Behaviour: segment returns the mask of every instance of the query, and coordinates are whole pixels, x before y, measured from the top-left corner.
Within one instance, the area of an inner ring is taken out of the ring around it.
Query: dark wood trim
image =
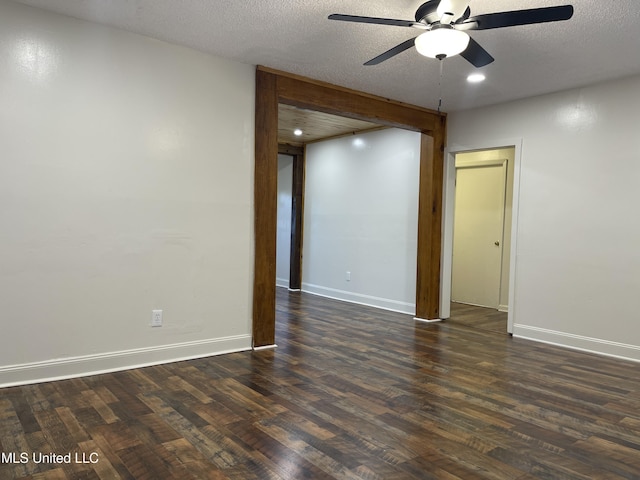
[[[431,137],[424,133],[421,137],[420,172],[419,177],[418,234],[416,280],[416,317],[425,320],[439,319],[440,276],[441,258],[442,207],[444,160],[444,119],[440,130]]]
[[[277,161],[278,147],[277,136],[278,114],[277,75],[258,70],[256,74],[256,89],[255,136],[254,204],[254,226],[255,244],[253,298],[253,346],[272,346],[275,341],[275,307],[277,208]]]
[[[259,66],[256,73],[256,98],[255,239],[255,259],[253,305],[254,347],[275,344],[275,258],[277,203],[277,153],[278,103],[286,104],[374,122],[384,125],[418,131],[424,135],[421,144],[420,202],[418,224],[418,244],[416,303],[416,317],[436,319],[439,309],[442,202],[443,160],[446,114],[403,103]]]
[[[278,76],[278,93],[280,102],[301,108],[305,108],[367,121],[375,122],[382,125],[424,132],[432,132],[440,115],[433,111],[416,107],[348,89],[314,81],[305,81],[298,77],[285,75]]]
[[[309,141],[305,143],[305,146],[320,142],[324,142],[329,140],[333,140],[362,134],[372,132],[384,130],[391,128],[384,125],[380,125],[380,126],[373,128],[351,132],[324,137],[321,139]]]
[[[303,222],[304,216],[304,163],[305,147],[286,144],[278,144],[278,154],[287,155],[293,157],[293,169],[291,189],[292,193],[291,216],[290,256],[289,289],[296,290],[301,290],[302,268]]]
[[[279,144],[278,147],[278,153],[280,154],[296,156],[297,155],[303,155],[304,150],[304,146],[298,146],[286,144]]]
[[[295,290],[301,289],[302,277],[302,256],[303,234],[304,204],[304,188],[305,158],[304,154],[293,156],[292,200],[291,227],[290,273],[289,284],[289,288]]]

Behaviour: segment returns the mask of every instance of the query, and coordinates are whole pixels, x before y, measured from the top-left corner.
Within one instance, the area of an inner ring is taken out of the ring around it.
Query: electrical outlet
[[[351,279],[351,273],[352,272],[348,271],[346,273],[346,281],[350,281]]]
[[[149,324],[153,327],[161,327],[163,321],[162,317],[163,311],[161,310],[152,310],[151,324]]]

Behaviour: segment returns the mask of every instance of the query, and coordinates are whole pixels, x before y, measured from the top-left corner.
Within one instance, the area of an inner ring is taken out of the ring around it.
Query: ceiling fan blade
[[[372,59],[366,62],[364,65],[368,66],[380,64],[382,62],[392,57],[401,53],[415,45],[415,38],[411,38],[400,44],[394,47]]]
[[[493,62],[494,58],[481,46],[472,38],[470,38],[468,46],[460,55],[473,65],[478,68],[485,66]]]
[[[404,20],[383,18],[359,16],[338,14],[332,14],[328,16],[328,19],[333,20],[345,21],[349,22],[364,23],[386,25],[408,27],[412,27],[418,23],[414,21]]]
[[[550,22],[569,20],[573,14],[573,5],[558,6],[538,8],[481,15],[471,17],[458,25],[465,26],[465,24],[476,23],[475,27],[469,28],[475,30],[483,30],[506,27]]]

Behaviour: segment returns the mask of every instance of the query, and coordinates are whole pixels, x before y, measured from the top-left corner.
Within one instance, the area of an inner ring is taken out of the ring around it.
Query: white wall
[[[2,322],[0,341],[0,386],[249,348],[251,344],[252,212],[254,69],[163,42],[2,1],[0,5],[0,251],[0,299]],[[164,310],[164,327],[150,329],[151,309]]]
[[[277,216],[276,285],[282,287],[289,287],[290,273],[291,222],[292,208],[292,189],[293,167],[293,157],[290,155],[278,155],[278,193]]]
[[[417,214],[420,137],[418,133],[394,129],[388,129],[306,145],[305,207],[302,290],[331,297],[414,314],[417,246]],[[346,271],[351,273],[350,282],[346,278]]]
[[[461,150],[477,144],[505,145],[503,138],[522,138],[515,259],[514,335],[633,359],[640,360],[640,325],[638,321],[637,295],[640,290],[640,224],[636,210],[640,202],[640,137],[640,76],[618,81],[481,109],[450,114],[448,126],[448,143],[451,150]]]

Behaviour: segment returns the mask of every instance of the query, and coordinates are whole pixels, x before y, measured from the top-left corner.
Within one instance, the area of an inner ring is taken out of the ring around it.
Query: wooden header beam
[[[422,132],[420,163],[419,207],[418,218],[418,253],[416,263],[416,317],[431,320],[439,317],[440,266],[444,146],[446,133],[446,114],[279,71],[258,66],[256,73],[255,163],[255,260],[253,302],[253,336],[254,348],[275,345],[276,231],[277,203],[278,103],[379,123],[383,125]]]

